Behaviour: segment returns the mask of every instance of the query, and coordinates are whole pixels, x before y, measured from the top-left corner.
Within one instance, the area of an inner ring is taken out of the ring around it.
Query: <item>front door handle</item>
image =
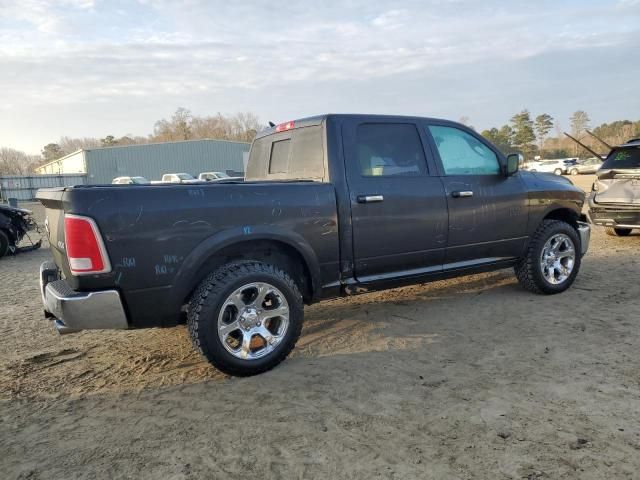
[[[381,202],[385,201],[383,195],[359,195],[357,198],[357,202],[360,203],[371,203]]]
[[[473,195],[473,191],[453,191],[451,194],[451,196],[455,198],[472,197]]]

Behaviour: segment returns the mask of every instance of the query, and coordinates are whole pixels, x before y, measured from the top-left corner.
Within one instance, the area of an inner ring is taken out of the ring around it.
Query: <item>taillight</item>
[[[106,273],[111,271],[111,266],[98,227],[93,219],[86,217],[75,215],[67,214],[64,219],[65,227],[65,247],[72,275],[86,275],[91,274]]]
[[[289,130],[294,128],[296,122],[292,121],[288,121],[290,122],[283,123],[276,126],[276,132],[280,132]]]

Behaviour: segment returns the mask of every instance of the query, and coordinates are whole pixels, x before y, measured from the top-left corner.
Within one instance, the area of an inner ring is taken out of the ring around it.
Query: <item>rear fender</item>
[[[228,247],[238,243],[250,241],[274,241],[283,243],[296,250],[304,260],[310,274],[312,298],[315,299],[319,297],[321,282],[319,262],[315,253],[307,241],[297,233],[268,225],[238,227],[220,232],[202,241],[185,259],[180,269],[174,278],[169,297],[170,308],[180,308],[184,300],[195,287],[199,279],[198,272],[201,266],[219,252]]]

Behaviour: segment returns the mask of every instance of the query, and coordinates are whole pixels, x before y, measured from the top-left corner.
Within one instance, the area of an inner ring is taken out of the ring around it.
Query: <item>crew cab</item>
[[[629,236],[633,229],[640,229],[640,139],[632,139],[623,144],[612,148],[606,159],[596,173],[596,180],[593,185],[589,203],[588,217],[591,222],[596,225],[605,226],[607,235],[616,236]]]
[[[185,317],[194,346],[216,367],[232,375],[252,375],[268,370],[283,360],[293,348],[302,329],[303,305],[330,298],[512,267],[523,287],[535,293],[554,294],[564,291],[574,282],[589,242],[590,227],[580,218],[585,194],[561,176],[518,171],[519,154],[506,156],[474,131],[458,123],[430,118],[368,115],[325,115],[282,123],[258,134],[250,150],[245,181],[124,186],[92,185],[40,190],[37,196],[46,208],[54,262],[43,263],[40,276],[45,310],[61,334],[86,329],[117,329],[176,326]]]

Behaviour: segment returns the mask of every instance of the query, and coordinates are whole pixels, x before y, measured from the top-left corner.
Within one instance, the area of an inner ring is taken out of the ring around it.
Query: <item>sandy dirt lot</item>
[[[596,227],[577,282],[564,295],[536,296],[521,289],[510,270],[326,302],[307,309],[305,330],[292,357],[270,373],[246,379],[229,378],[217,372],[192,351],[185,327],[123,332],[85,332],[60,338],[42,315],[37,280],[38,265],[49,256],[47,249],[0,260],[0,304],[3,332],[0,345],[0,477],[10,479],[134,478],[141,479],[250,478],[342,478],[565,479],[640,478],[640,257],[640,235],[613,239]],[[591,177],[578,177],[579,184],[588,190]]]

